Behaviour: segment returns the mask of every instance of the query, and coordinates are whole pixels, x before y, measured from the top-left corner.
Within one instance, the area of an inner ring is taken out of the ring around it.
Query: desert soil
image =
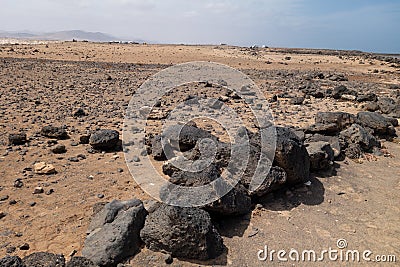
[[[25,256],[38,250],[67,255],[80,254],[95,203],[135,198],[150,199],[136,184],[125,163],[123,152],[93,154],[88,152],[89,145],[79,144],[79,137],[97,129],[114,129],[122,132],[126,107],[137,88],[149,77],[174,64],[195,61],[206,61],[222,63],[242,71],[254,80],[268,99],[277,94],[287,92],[293,96],[300,95],[299,88],[311,82],[323,89],[331,89],[341,83],[356,91],[371,90],[380,96],[388,96],[393,93],[390,85],[400,85],[400,71],[390,63],[357,55],[347,54],[311,53],[307,50],[257,49],[222,46],[146,45],[102,44],[65,42],[34,45],[0,45],[0,187],[0,210],[5,216],[0,219],[0,258],[8,254]],[[310,266],[310,263],[284,262],[260,262],[256,253],[266,245],[271,249],[289,251],[293,248],[299,251],[310,249],[321,251],[330,247],[336,249],[337,239],[347,239],[349,249],[370,250],[376,255],[396,255],[400,261],[400,160],[400,143],[396,141],[383,143],[391,155],[356,162],[351,160],[339,161],[335,175],[328,177],[311,177],[311,186],[295,188],[267,196],[249,216],[225,220],[218,226],[228,251],[217,259],[207,262],[193,262],[175,259],[172,266],[258,266],[279,265]],[[343,111],[355,113],[363,109],[361,104],[330,99],[308,99],[301,105],[290,105],[288,98],[281,98],[271,106],[277,125],[303,127],[313,123],[317,111]],[[70,139],[57,141],[67,147],[66,154],[56,155],[50,151],[49,139],[37,134],[44,125],[66,126]],[[144,249],[129,262],[134,266],[165,266],[163,255]],[[58,173],[42,177],[32,172],[33,163],[42,161],[54,165]],[[30,146],[8,146],[8,134],[25,131],[30,139]],[[315,73],[342,74],[349,79],[341,82],[306,77]],[[82,107],[88,115],[81,118],[73,118],[72,113]],[[14,187],[14,180],[22,178],[24,186],[20,188]],[[44,194],[32,194],[36,186],[44,187]],[[73,163],[70,159],[82,153],[86,158]],[[321,266],[341,264],[337,262],[320,262]],[[25,243],[29,244],[29,250],[19,249]],[[210,88],[210,95],[218,94],[218,90]],[[383,263],[370,263],[379,267]]]

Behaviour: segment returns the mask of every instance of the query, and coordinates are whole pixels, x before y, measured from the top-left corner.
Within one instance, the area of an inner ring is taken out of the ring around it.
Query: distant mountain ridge
[[[99,32],[88,32],[80,30],[71,30],[67,31],[62,31],[43,33],[21,32],[14,32],[0,31],[0,38],[28,39],[29,40],[41,40],[64,41],[70,41],[74,39],[79,41],[88,40],[86,41],[99,42],[124,41],[130,41],[145,42],[142,40],[130,40],[123,38],[116,37],[105,33]]]

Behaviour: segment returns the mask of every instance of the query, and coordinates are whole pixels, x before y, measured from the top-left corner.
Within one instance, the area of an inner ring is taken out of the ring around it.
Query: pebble
[[[86,157],[84,154],[78,154],[76,157],[83,160],[87,158]]]
[[[6,253],[10,254],[15,252],[16,251],[16,247],[12,246],[8,247],[7,246]]]
[[[0,220],[4,218],[4,216],[5,218],[7,214],[3,212],[0,212]]]
[[[39,162],[34,165],[34,170],[36,174],[52,174],[56,172],[56,171],[53,165],[45,163],[46,162]]]
[[[71,157],[67,159],[71,162],[79,162],[79,159],[76,157]]]
[[[0,201],[4,201],[9,199],[9,196],[8,195],[0,197]]]
[[[46,194],[47,195],[52,195],[50,194],[54,193],[54,189],[51,189],[47,191]]]
[[[26,243],[22,245],[18,248],[21,250],[29,250],[30,248],[30,247],[28,243]]]
[[[9,205],[13,205],[17,204],[17,201],[15,200],[10,200],[9,203]]]
[[[36,202],[31,202],[30,201],[29,206],[34,207],[36,204]]]
[[[14,187],[19,188],[23,187],[24,184],[23,183],[22,179],[19,178],[15,180],[14,183]]]
[[[65,145],[57,145],[57,146],[51,149],[51,151],[55,154],[62,154],[66,152],[67,151]]]
[[[120,174],[121,173],[124,171],[122,168],[118,168],[117,170]]]
[[[36,187],[34,190],[33,194],[42,194],[44,191],[45,190],[41,187]]]
[[[164,261],[165,259],[165,263],[169,265],[173,263],[173,257],[169,254],[168,254],[163,257],[165,257]]]
[[[136,156],[134,156],[133,159],[134,162],[140,162],[140,158]]]
[[[105,197],[104,194],[97,194],[97,196],[100,200],[101,199]]]
[[[80,144],[77,142],[73,141],[72,143],[71,141],[71,146],[74,147],[78,146]]]

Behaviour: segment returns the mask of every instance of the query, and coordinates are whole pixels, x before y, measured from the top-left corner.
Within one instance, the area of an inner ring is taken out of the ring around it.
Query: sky
[[[387,53],[400,53],[400,0],[239,0],[29,0],[0,0],[0,31],[21,31],[48,32],[66,30],[81,30],[107,33],[121,38],[146,40],[161,43],[212,44],[223,43],[242,46],[263,45],[274,47],[290,47],[340,49]]]

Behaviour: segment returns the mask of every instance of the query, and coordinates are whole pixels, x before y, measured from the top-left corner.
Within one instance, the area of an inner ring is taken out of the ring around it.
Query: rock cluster
[[[63,255],[59,255],[45,252],[36,252],[27,256],[22,259],[17,256],[7,256],[1,259],[0,260],[0,266],[3,267],[94,267],[99,266],[94,264],[91,260],[83,257],[72,257],[67,264]]]
[[[394,127],[397,126],[397,120],[393,119],[387,118],[380,114],[375,112],[360,112],[356,115],[343,112],[319,112],[316,117],[315,124],[311,125],[305,130],[307,142],[310,143],[308,147],[309,152],[312,159],[312,169],[316,166],[315,157],[321,157],[323,153],[326,159],[338,158],[341,153],[352,159],[357,159],[363,156],[364,153],[372,153],[382,147],[379,138],[391,139],[397,136],[396,131]],[[318,164],[327,165],[320,160]],[[331,148],[326,147],[328,142]]]

